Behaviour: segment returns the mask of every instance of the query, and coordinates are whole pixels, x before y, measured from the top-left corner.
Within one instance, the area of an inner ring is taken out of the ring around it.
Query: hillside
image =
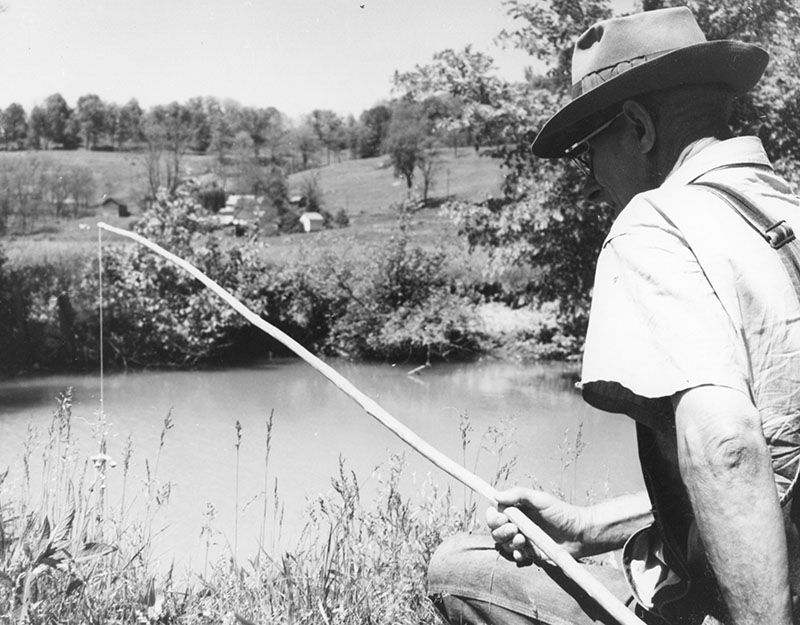
[[[308,178],[315,177],[321,190],[325,209],[334,214],[343,207],[350,218],[350,227],[307,235],[299,234],[265,238],[262,242],[265,254],[278,260],[304,253],[307,246],[355,249],[380,240],[396,227],[398,216],[397,205],[409,196],[405,185],[394,177],[388,157],[345,161],[291,175],[289,179],[290,192],[297,193]],[[46,257],[51,261],[67,262],[93,254],[97,236],[95,224],[100,219],[124,228],[141,213],[137,201],[145,189],[145,170],[142,154],[79,151],[50,151],[38,153],[39,158],[67,167],[78,165],[90,168],[95,178],[98,200],[105,194],[129,203],[131,218],[120,218],[97,209],[95,214],[76,220],[54,221],[30,236],[3,239],[4,246],[12,262],[26,264]],[[449,197],[476,200],[500,193],[502,174],[497,162],[462,148],[456,157],[452,152],[445,152],[430,195],[435,202]],[[417,211],[411,215],[409,224],[422,243],[442,245],[448,240],[457,246],[451,226],[434,207]],[[200,176],[213,170],[213,156],[188,155],[184,161],[187,175]],[[14,157],[13,153],[0,152],[0,160]]]
[[[405,183],[394,177],[389,157],[345,161],[292,175],[290,179],[290,188],[299,190],[304,179],[317,176],[324,193],[325,202],[329,210],[343,207],[352,218],[385,214],[390,206],[403,201],[408,195]],[[432,198],[444,198],[448,196],[477,200],[499,193],[503,177],[496,161],[479,155],[472,150],[462,148],[456,157],[451,152],[443,153],[442,165],[435,177],[435,183],[431,193]]]

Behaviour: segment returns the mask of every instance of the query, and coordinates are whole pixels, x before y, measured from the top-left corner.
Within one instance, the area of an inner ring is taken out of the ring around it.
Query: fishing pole
[[[252,324],[288,348],[325,377],[369,414],[417,452],[446,473],[496,505],[498,491],[483,479],[472,473],[437,449],[432,446],[399,421],[335,370],[281,330],[264,320],[212,279],[188,262],[139,234],[112,226],[98,221],[97,228],[131,239],[155,252],[183,269],[207,287]],[[518,508],[508,507],[503,512],[529,541],[542,552],[592,599],[622,625],[645,625],[640,619],[557,543]]]

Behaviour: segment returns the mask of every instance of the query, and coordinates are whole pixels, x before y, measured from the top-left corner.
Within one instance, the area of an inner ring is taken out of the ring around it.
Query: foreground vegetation
[[[313,501],[307,511],[308,523],[298,544],[283,554],[269,553],[262,544],[247,562],[237,562],[229,553],[181,579],[172,569],[161,574],[153,570],[150,557],[154,532],[152,520],[159,508],[169,505],[170,484],[157,471],[171,424],[169,414],[165,419],[156,458],[138,458],[129,440],[119,464],[124,476],[119,490],[109,487],[108,472],[114,460],[105,453],[110,427],[99,413],[94,435],[95,455],[83,456],[73,431],[72,396],[68,390],[61,398],[46,433],[30,429],[21,466],[0,475],[0,622],[35,624],[57,622],[110,623],[287,623],[324,625],[358,623],[434,623],[439,621],[426,597],[424,574],[432,551],[449,533],[473,527],[475,504],[454,506],[449,493],[426,482],[413,502],[398,489],[404,461],[392,456],[380,470],[379,487],[374,501],[363,502],[357,478],[341,463],[331,496]],[[143,462],[148,466],[147,479],[139,486],[128,478],[131,465]],[[507,479],[514,462],[499,462],[494,482]],[[461,426],[464,457],[475,452],[469,446],[469,425]],[[267,422],[265,463],[269,463],[271,418]],[[270,515],[265,492],[263,526],[275,521]],[[128,504],[140,497],[139,514]]]

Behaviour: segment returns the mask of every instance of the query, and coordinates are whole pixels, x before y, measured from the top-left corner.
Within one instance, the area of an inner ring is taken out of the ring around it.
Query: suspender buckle
[[[783,219],[770,227],[766,230],[765,235],[773,249],[779,249],[796,238],[791,227]]]

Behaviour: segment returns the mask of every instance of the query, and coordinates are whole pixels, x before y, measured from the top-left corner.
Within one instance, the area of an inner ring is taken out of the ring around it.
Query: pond
[[[340,457],[358,479],[365,502],[375,490],[375,468],[386,463],[391,454],[405,454],[403,495],[414,500],[426,479],[463,497],[464,487],[419,456],[304,362],[289,359],[267,361],[251,367],[182,372],[156,371],[106,375],[102,381],[107,453],[117,465],[108,472],[108,505],[119,502],[126,445],[132,449],[126,486],[130,502],[149,476],[160,485],[171,483],[169,501],[157,513],[155,563],[190,570],[204,559],[203,527],[211,525],[219,549],[238,548],[239,558],[252,556],[262,533],[269,550],[291,549],[302,531],[308,502],[331,491],[331,478],[338,474]],[[436,364],[410,376],[411,365],[370,364],[330,361],[331,365],[423,439],[489,481],[500,463],[517,457],[512,482],[558,491],[577,502],[638,490],[642,484],[636,460],[634,428],[625,417],[600,413],[585,405],[575,387],[576,366],[567,364],[520,365],[494,361],[460,364]],[[87,457],[96,453],[101,384],[98,375],[27,377],[0,382],[0,470],[11,469],[6,489],[20,482],[31,432],[46,433],[58,394],[73,388],[73,433],[81,441],[79,453]],[[497,434],[510,445],[499,459],[491,439]],[[265,463],[266,423],[272,413],[269,462]],[[464,455],[461,426],[468,421],[470,445]],[[166,417],[172,422],[159,450]],[[29,455],[34,460],[42,456],[38,449]],[[275,492],[282,514],[275,513]],[[270,513],[265,516],[265,492]]]

